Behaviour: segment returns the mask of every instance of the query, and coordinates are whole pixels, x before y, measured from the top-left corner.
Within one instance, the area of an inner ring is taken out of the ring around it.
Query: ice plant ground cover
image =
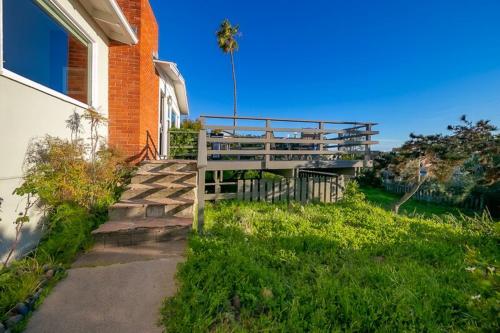
[[[373,331],[388,332],[411,331],[423,332],[452,331],[499,331],[499,230],[498,225],[485,216],[472,218],[451,216],[417,217],[397,216],[358,198],[337,204],[281,205],[263,203],[223,202],[207,207],[205,236],[193,235],[190,240],[187,260],[180,268],[178,275],[180,290],[176,296],[165,301],[162,310],[162,322],[168,332],[235,332],[270,331],[289,332]]]

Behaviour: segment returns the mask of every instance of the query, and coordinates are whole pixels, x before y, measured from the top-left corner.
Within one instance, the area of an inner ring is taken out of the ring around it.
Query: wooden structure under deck
[[[205,193],[205,175],[206,171],[220,172],[226,170],[283,170],[296,171],[302,169],[343,169],[371,167],[372,163],[370,146],[379,142],[372,140],[372,136],[379,133],[371,128],[377,123],[367,122],[353,122],[275,118],[218,116],[204,115],[200,117],[202,124],[201,130],[198,134],[197,151],[198,181],[198,223],[201,231],[203,224]],[[230,125],[235,122],[250,122],[255,124],[240,126]]]

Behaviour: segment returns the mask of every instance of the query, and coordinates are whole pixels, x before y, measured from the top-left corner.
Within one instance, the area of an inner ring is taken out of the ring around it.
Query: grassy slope
[[[422,214],[427,216],[449,214],[459,215],[460,213],[464,213],[470,215],[474,212],[464,209],[460,209],[456,207],[441,204],[424,202],[411,199],[400,208],[400,213],[408,215],[413,213]],[[386,192],[382,189],[377,188],[366,187],[360,189],[365,195],[367,200],[385,209],[390,210],[394,204],[402,196]]]
[[[460,220],[450,217],[445,220],[400,217],[366,203],[345,203],[334,205],[274,205],[262,203],[245,203],[231,202],[207,207],[206,237],[193,236],[190,241],[188,259],[177,274],[181,284],[180,292],[173,298],[166,301],[162,310],[164,324],[169,332],[244,331],[281,331],[285,332],[324,331],[494,331],[499,329],[498,314],[499,307],[498,236],[487,222]]]

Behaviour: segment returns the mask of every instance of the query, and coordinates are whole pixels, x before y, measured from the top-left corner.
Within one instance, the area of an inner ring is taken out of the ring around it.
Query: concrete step
[[[94,238],[98,244],[105,247],[113,246],[132,246],[136,245],[175,239],[185,239],[192,228],[192,219],[188,218],[147,218],[132,220],[128,219],[116,221],[108,221],[92,232]]]
[[[137,171],[133,176],[131,180],[131,184],[156,184],[167,185],[171,184],[184,185],[196,185],[196,172],[189,172],[167,171],[159,172],[141,171]]]
[[[121,198],[123,200],[137,200],[161,198],[182,199],[189,199],[194,200],[196,196],[195,186],[191,184],[164,184],[166,185],[158,184],[132,184],[122,193]]]
[[[167,217],[169,216],[193,218],[194,200],[190,199],[176,198],[177,199],[167,198],[153,198],[151,199],[129,200],[121,200],[109,207],[108,212],[109,218],[112,222],[113,220],[132,219],[140,219],[148,217]]]
[[[155,160],[153,161],[145,161],[140,164],[139,170],[143,172],[148,172],[152,171],[155,172],[164,171],[193,172],[197,171],[197,161],[193,160]]]

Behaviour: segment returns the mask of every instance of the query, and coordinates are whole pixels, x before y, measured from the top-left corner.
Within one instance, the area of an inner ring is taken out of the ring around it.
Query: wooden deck
[[[204,220],[204,207],[207,196],[205,179],[206,171],[213,171],[220,174],[225,170],[290,170],[311,169],[341,169],[371,167],[372,162],[370,146],[379,143],[372,140],[372,136],[380,133],[371,129],[377,124],[370,122],[353,122],[273,118],[218,116],[204,115],[200,117],[202,124],[201,130],[197,134],[198,140],[195,148],[198,170],[198,186],[197,190],[198,206],[198,229],[202,231]],[[260,191],[259,197],[263,196],[268,197],[268,192]],[[325,185],[317,187],[327,190],[329,186]],[[290,186],[288,181],[286,188],[290,193]],[[260,188],[260,184],[251,187],[255,189]]]

